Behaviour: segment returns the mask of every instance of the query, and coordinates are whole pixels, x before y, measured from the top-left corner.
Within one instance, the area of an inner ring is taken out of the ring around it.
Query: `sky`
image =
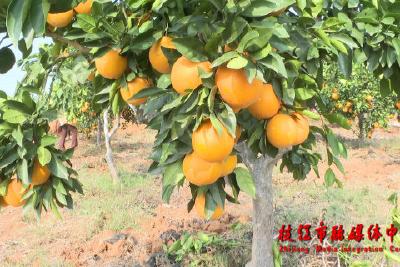
[[[14,94],[17,83],[17,82],[21,81],[24,76],[24,72],[19,68],[17,64],[15,64],[13,68],[8,72],[5,74],[0,74],[0,90],[6,91],[5,92],[9,95],[13,95],[13,92]],[[33,49],[32,53],[36,53],[41,45],[45,43],[49,43],[50,41],[49,39],[41,38],[36,38],[33,43]],[[17,47],[13,46],[11,47],[10,47],[13,51],[16,57],[17,61],[21,59],[22,58],[22,54],[20,52]],[[1,47],[11,44],[11,43],[7,38],[1,45]],[[0,40],[4,35],[5,34],[0,34]]]

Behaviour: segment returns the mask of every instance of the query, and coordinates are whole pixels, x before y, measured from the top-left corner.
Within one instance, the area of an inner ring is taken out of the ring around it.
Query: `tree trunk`
[[[362,112],[358,114],[358,118],[359,134],[359,139],[364,142],[367,136],[367,131],[365,123],[366,123],[367,115],[367,114]]]
[[[119,175],[114,163],[113,159],[111,143],[112,138],[114,134],[115,134],[119,127],[120,121],[119,115],[116,116],[116,121],[115,119],[114,125],[110,132],[108,125],[109,108],[104,112],[103,117],[103,127],[105,140],[106,150],[105,158],[109,168],[110,173],[112,177],[114,185],[115,184],[119,184],[120,180]]]
[[[102,128],[102,120],[100,116],[98,119],[97,131],[96,142],[96,146],[100,147],[101,146]]]
[[[256,196],[253,200],[253,215],[252,220],[253,228],[252,251],[252,257],[250,262],[245,267],[273,267],[274,263],[272,245],[273,247],[273,234],[274,226],[273,203],[272,173],[274,167],[285,151],[280,151],[276,157],[262,156],[256,157],[245,143],[241,143],[237,147],[244,162],[252,173],[256,188]]]

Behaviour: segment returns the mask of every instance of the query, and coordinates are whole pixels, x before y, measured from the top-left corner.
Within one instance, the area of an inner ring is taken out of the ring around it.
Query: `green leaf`
[[[343,115],[339,113],[334,113],[330,114],[324,114],[324,117],[327,118],[330,123],[335,123],[342,127],[342,128],[349,129],[347,130],[351,129],[351,125],[349,123],[347,118]]]
[[[187,37],[183,37],[181,38],[174,38],[173,41],[174,44],[179,53],[180,53],[184,56],[190,60],[194,62],[198,62],[207,61],[208,59],[202,43],[197,38]]]
[[[22,181],[24,184],[28,184],[32,181],[29,180],[28,163],[26,159],[22,159],[18,164],[17,167],[16,172],[17,170],[17,177],[22,180]]]
[[[41,165],[44,166],[50,163],[52,157],[50,151],[44,147],[43,148],[42,146],[38,148],[38,159]]]
[[[303,110],[301,113],[306,116],[314,120],[318,120],[320,119],[320,115],[307,109],[308,110]]]
[[[160,88],[154,87],[149,87],[151,88],[147,88],[140,91],[136,94],[134,95],[133,99],[136,99],[149,97],[153,96],[158,95],[165,92],[165,90]]]
[[[223,64],[234,58],[240,56],[238,55],[240,54],[235,51],[231,51],[226,53],[225,53],[221,56],[219,58],[215,59],[213,63],[212,62],[212,67],[214,68]]]
[[[84,31],[89,33],[93,33],[96,29],[96,23],[95,19],[91,16],[86,14],[78,14],[77,18],[77,22],[81,29]]]
[[[51,160],[48,165],[49,168],[52,174],[57,177],[67,180],[68,178],[69,177],[67,168],[64,166],[62,161],[56,157],[57,156],[52,155]]]
[[[47,15],[50,8],[50,5],[48,1],[44,0],[32,0],[31,8],[30,9],[29,14],[29,18],[33,29],[35,33],[35,36],[39,36],[43,34],[44,35],[47,18],[46,14]],[[32,47],[27,46],[27,49],[30,49]]]
[[[231,69],[241,69],[247,66],[248,62],[249,62],[248,59],[245,58],[241,56],[239,56],[232,59],[228,62],[227,67]]]
[[[24,23],[26,19],[30,9],[32,0],[13,0],[10,4],[8,9],[7,20],[6,25],[7,23],[7,30],[9,38],[10,38],[15,45],[17,45],[21,35]]]
[[[350,78],[352,73],[352,65],[353,67],[352,60],[352,54],[350,53],[347,55],[343,53],[339,53],[338,58],[338,62],[340,71],[348,78]]]
[[[335,183],[336,179],[336,177],[332,169],[330,168],[325,172],[324,181],[325,179],[325,183],[324,183],[326,187],[330,187]]]
[[[163,188],[162,197],[163,201],[169,203],[171,195],[174,189],[178,184],[184,180],[184,176],[182,166],[182,161],[178,161],[174,163],[169,165],[165,168],[165,169],[163,177]]]
[[[23,135],[20,125],[19,127],[19,124],[17,128],[13,130],[12,135],[12,136],[17,143],[20,147],[23,147]]]
[[[300,100],[307,100],[312,98],[316,93],[315,91],[309,88],[296,88],[296,98]]]
[[[45,147],[50,146],[56,143],[57,139],[55,136],[49,135],[45,135],[41,137],[40,145],[41,147]]]
[[[248,194],[253,198],[255,198],[256,194],[256,190],[252,175],[250,174],[249,170],[242,167],[237,167],[234,172],[236,176],[237,183],[240,189],[244,192]]]
[[[8,122],[14,124],[20,124],[24,123],[27,119],[28,118],[27,114],[20,112],[20,111],[8,109],[8,110],[5,111],[3,115],[3,119]]]

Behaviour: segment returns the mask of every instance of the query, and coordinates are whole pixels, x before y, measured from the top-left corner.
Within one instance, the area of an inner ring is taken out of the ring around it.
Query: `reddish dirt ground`
[[[51,248],[49,258],[55,258],[63,262],[67,262],[75,266],[108,266],[128,263],[132,266],[137,263],[141,264],[147,260],[151,254],[162,250],[162,242],[171,242],[174,238],[168,235],[168,231],[201,230],[220,233],[225,231],[232,222],[239,221],[245,223],[251,221],[251,201],[247,196],[241,199],[242,205],[228,205],[225,215],[217,222],[205,222],[200,220],[192,213],[188,215],[186,211],[186,204],[190,194],[187,189],[180,190],[179,194],[174,194],[170,204],[163,204],[160,197],[157,201],[153,216],[141,220],[137,229],[128,229],[118,232],[106,230],[96,235],[88,241],[85,237],[85,231],[83,218],[73,216],[67,211],[63,211],[63,220],[59,222],[57,229],[52,229],[52,235],[45,242],[34,240],[34,235],[30,234],[29,228],[38,226],[22,220],[22,209],[5,209],[0,214],[0,262],[18,263],[27,257],[35,258],[35,249],[42,247],[46,249]],[[367,183],[372,184],[376,183],[392,189],[400,189],[400,150],[399,146],[388,154],[387,149],[379,146],[374,146],[367,148],[349,149],[349,159],[344,161],[346,172],[343,180],[346,185],[354,186]],[[125,168],[137,172],[145,172],[151,162],[144,156],[150,154],[153,137],[143,126],[135,125],[119,132],[114,143],[115,155],[116,162],[123,162]],[[90,168],[94,168],[107,172],[107,166],[101,157],[94,155],[83,155],[78,148],[73,163],[78,168],[84,164]],[[379,130],[374,137],[375,142],[400,136],[400,128],[394,127],[389,131]],[[56,220],[52,214],[46,214],[38,224],[48,221]],[[341,136],[347,138],[354,138],[351,132],[337,130]],[[79,141],[81,148],[86,146],[87,141],[83,139]],[[317,181],[313,174],[312,176],[304,183]],[[161,182],[158,178],[155,185],[161,188]],[[45,225],[42,234],[46,235]],[[322,178],[316,182],[322,183]],[[5,253],[11,250],[15,253]],[[167,233],[160,237],[161,233]]]

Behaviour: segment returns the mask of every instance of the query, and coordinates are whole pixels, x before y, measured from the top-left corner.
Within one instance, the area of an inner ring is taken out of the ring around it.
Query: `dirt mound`
[[[132,229],[126,229],[119,232],[107,230],[96,235],[90,240],[70,249],[65,249],[61,254],[64,260],[72,263],[76,266],[113,266],[125,266],[129,263],[130,266],[167,266],[169,265],[160,265],[159,260],[166,261],[163,255],[163,245],[170,244],[179,239],[183,232],[193,232],[202,231],[210,233],[224,233],[233,222],[242,222],[243,217],[236,217],[226,213],[219,221],[205,221],[194,218],[175,220],[168,219],[164,214],[162,204],[158,209],[158,213],[151,224],[147,224],[142,225],[140,230]],[[125,263],[121,265],[118,263]]]

